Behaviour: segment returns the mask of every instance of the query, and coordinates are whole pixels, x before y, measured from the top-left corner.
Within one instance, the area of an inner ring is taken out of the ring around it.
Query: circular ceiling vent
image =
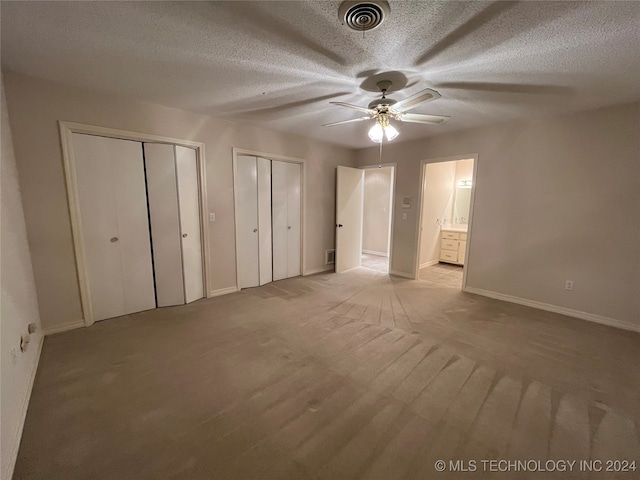
[[[354,30],[359,31],[366,31],[371,30],[379,26],[384,21],[385,17],[390,11],[388,2],[383,0],[374,0],[372,1],[346,1],[341,4],[338,14],[341,21]]]

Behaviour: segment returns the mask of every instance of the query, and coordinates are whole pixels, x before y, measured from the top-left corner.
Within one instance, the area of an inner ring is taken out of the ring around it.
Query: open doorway
[[[393,166],[379,166],[364,168],[363,218],[362,239],[361,266],[385,273],[389,273],[389,258],[391,239],[391,223],[392,197],[394,170]]]
[[[459,289],[463,288],[465,277],[465,267],[468,257],[468,242],[470,231],[476,157],[471,155],[446,159],[437,159],[424,161],[422,167],[422,201],[420,207],[420,237],[418,245],[417,266],[417,279],[442,287]]]
[[[336,180],[336,235],[335,268],[337,274],[359,266],[382,272],[388,273],[392,262],[393,202],[395,186],[395,163],[377,166],[357,168],[338,166]]]

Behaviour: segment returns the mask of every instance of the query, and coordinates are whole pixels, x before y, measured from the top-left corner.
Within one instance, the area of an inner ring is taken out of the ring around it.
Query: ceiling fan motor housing
[[[376,84],[382,93],[382,98],[374,100],[368,104],[368,108],[371,109],[384,110],[392,105],[396,103],[396,100],[390,99],[386,97],[387,90],[392,86],[392,82],[388,80],[381,80]]]
[[[391,99],[387,98],[380,98],[382,99],[378,99],[374,100],[368,104],[368,108],[371,109],[376,109],[379,107],[389,107],[396,103],[396,100]]]
[[[386,15],[388,15],[390,10],[388,2],[384,0],[371,0],[367,1],[345,1],[340,5],[338,13],[340,21],[347,25],[352,29],[358,31],[366,31],[374,29],[383,23]]]

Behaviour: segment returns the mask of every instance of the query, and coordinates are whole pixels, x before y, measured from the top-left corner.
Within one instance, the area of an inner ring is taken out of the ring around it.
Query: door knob
[[[110,239],[110,243],[111,242],[113,243],[118,241],[118,237],[113,237]]]
[[[185,232],[182,236],[183,238],[187,238],[188,234],[186,233]]]
[[[344,226],[342,224],[338,224],[338,225],[336,226],[340,228]]]
[[[259,230],[257,228],[252,230],[254,231],[253,232],[255,233]]]
[[[292,227],[290,226],[288,226],[289,231]]]

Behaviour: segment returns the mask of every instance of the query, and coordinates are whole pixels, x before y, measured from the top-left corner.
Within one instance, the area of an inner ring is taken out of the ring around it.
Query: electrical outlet
[[[573,291],[574,287],[574,282],[571,280],[566,280],[565,285],[565,289],[569,291]]]
[[[216,217],[215,213],[211,213],[210,212],[209,217],[210,222],[214,222],[216,221]]]
[[[408,216],[406,212],[403,212],[402,217],[403,220],[407,220]]]

